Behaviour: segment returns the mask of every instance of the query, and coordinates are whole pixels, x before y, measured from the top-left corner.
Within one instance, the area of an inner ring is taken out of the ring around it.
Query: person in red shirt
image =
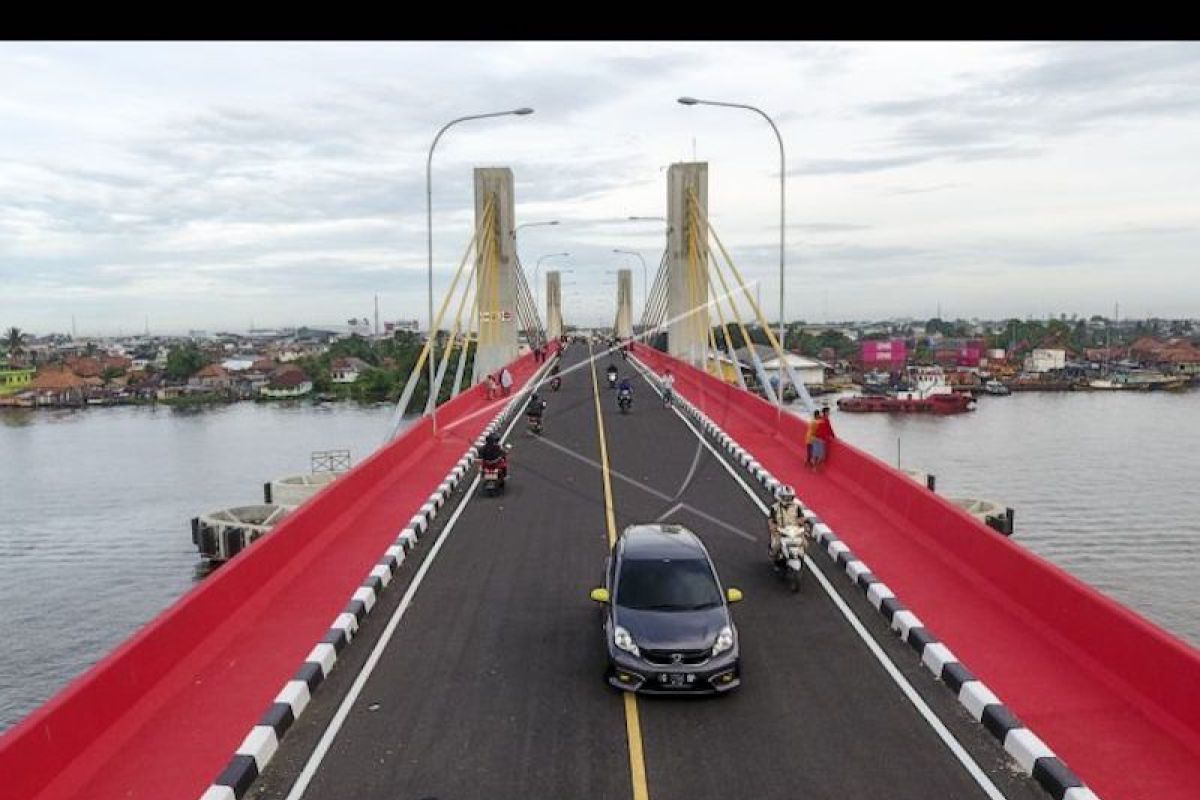
[[[813,443],[813,463],[814,469],[818,469],[827,460],[832,441],[836,438],[829,417],[829,409],[827,405],[818,412],[819,416],[816,423],[815,439]]]

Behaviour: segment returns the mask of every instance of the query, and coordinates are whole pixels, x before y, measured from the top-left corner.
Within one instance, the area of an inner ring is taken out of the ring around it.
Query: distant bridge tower
[[[706,355],[709,332],[707,238],[707,162],[671,164],[668,171],[668,314],[668,353],[701,369],[706,369]],[[693,196],[698,203],[700,214],[692,205]]]
[[[617,312],[614,329],[616,337],[623,339],[633,337],[632,320],[632,271],[628,269],[619,269],[618,273]]]
[[[476,248],[476,296],[478,300],[478,344],[473,367],[474,382],[512,362],[518,356],[518,326],[516,303],[516,264],[513,232],[514,220],[513,177],[511,169],[504,167],[474,169],[476,229],[482,232]]]
[[[561,273],[557,271],[548,271],[546,275],[546,301],[547,336],[551,341],[563,335],[563,325],[561,309]]]

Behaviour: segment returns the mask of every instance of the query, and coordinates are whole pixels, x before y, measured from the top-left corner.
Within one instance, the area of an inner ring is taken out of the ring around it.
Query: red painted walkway
[[[779,418],[773,405],[655,351],[640,346],[636,354],[660,373],[667,367],[676,375],[676,388],[759,460],[777,478],[794,485],[798,493],[930,629],[1104,800],[1195,800],[1200,797],[1200,652],[980,523],[910,479],[842,441],[834,442],[826,471],[815,475],[803,465],[805,422],[786,412]]]
[[[487,402],[478,386],[439,409],[439,432],[436,438],[426,417],[288,517],[279,527],[199,585],[76,681],[0,738],[0,799],[5,800],[195,800],[207,789],[256,722],[344,607],[373,565],[502,405]],[[529,356],[511,366],[517,388],[535,372]]]

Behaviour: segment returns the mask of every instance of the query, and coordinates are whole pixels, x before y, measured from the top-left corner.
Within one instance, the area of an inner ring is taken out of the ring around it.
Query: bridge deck
[[[1042,789],[1016,772],[998,745],[928,675],[864,600],[832,571],[828,590],[810,575],[800,595],[791,595],[766,565],[763,515],[753,499],[673,411],[662,408],[646,384],[640,383],[634,413],[620,416],[607,389],[599,389],[618,529],[638,521],[669,520],[685,524],[704,538],[725,584],[743,588],[747,599],[734,608],[744,659],[744,685],[730,696],[710,699],[640,698],[631,704],[604,683],[599,612],[586,595],[601,579],[607,544],[594,378],[579,346],[568,356],[562,392],[550,394],[545,437],[531,438],[517,422],[510,489],[502,498],[467,496],[456,515],[445,513],[421,549],[420,569],[408,573],[364,625],[356,641],[256,785],[252,795],[264,798],[621,798],[795,797],[984,798],[989,778],[1006,798],[1045,798]],[[876,658],[837,605],[840,601],[907,679],[934,719],[941,721],[985,779],[975,779]],[[644,755],[644,775],[631,757],[631,752]]]
[[[438,436],[414,429],[405,439],[383,449],[301,508],[245,554],[224,567],[0,739],[0,800],[108,800],[112,798],[197,798],[204,792],[343,607],[364,576],[497,410],[477,388],[456,398],[443,414]],[[535,372],[528,356],[512,366],[518,388]]]
[[[663,367],[675,367],[679,387],[777,478],[792,483],[803,498],[905,603],[910,603],[924,623],[1102,798],[1195,798],[1200,784],[1200,730],[1195,721],[1200,708],[1200,661],[1195,650],[1010,541],[986,534],[959,512],[929,508],[945,502],[886,467],[877,470],[864,462],[873,460],[837,444],[826,469],[815,475],[800,463],[804,424],[786,416],[780,424],[766,403],[743,394],[733,403],[717,381],[645,348],[643,357]]]

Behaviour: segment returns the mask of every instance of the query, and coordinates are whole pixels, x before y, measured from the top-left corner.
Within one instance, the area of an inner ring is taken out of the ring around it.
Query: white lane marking
[[[749,541],[755,541],[755,537],[735,526],[686,503],[682,503],[681,508],[713,524],[721,527],[736,535]],[[669,501],[677,499],[664,492],[659,491],[638,480],[610,468],[609,472],[610,476],[630,484],[662,500]],[[570,457],[587,464],[599,471],[603,468],[599,462],[577,453],[551,440],[542,437],[537,440],[541,444],[549,446]]]
[[[475,495],[481,477],[477,473],[464,498],[448,521],[440,536],[419,569],[379,640],[305,765],[285,800],[300,800],[304,794],[370,676],[378,663],[430,567],[454,528],[457,521]],[[518,414],[510,423],[501,440],[507,439],[520,416]]]
[[[675,498],[679,498],[685,493],[693,478],[699,464],[702,453],[702,449],[697,446],[691,466],[687,474],[675,495]]]
[[[656,518],[656,521],[660,522],[666,519],[676,511],[684,507],[684,503],[676,503]]]
[[[836,592],[824,575],[806,554],[805,561],[820,583],[839,610],[893,680],[947,747],[955,756],[988,797],[994,800],[1005,800],[1005,797],[929,707],[871,636],[853,612]]]
[[[993,800],[1005,800],[1005,797],[925,702],[861,623],[855,614],[845,603],[809,556],[805,555],[805,563],[846,620],[899,688],[989,798]],[[676,414],[700,441],[707,447],[765,516],[768,512],[768,508],[728,462],[715,450],[707,440],[678,409],[672,407]],[[642,378],[657,392],[656,386],[643,373]]]

